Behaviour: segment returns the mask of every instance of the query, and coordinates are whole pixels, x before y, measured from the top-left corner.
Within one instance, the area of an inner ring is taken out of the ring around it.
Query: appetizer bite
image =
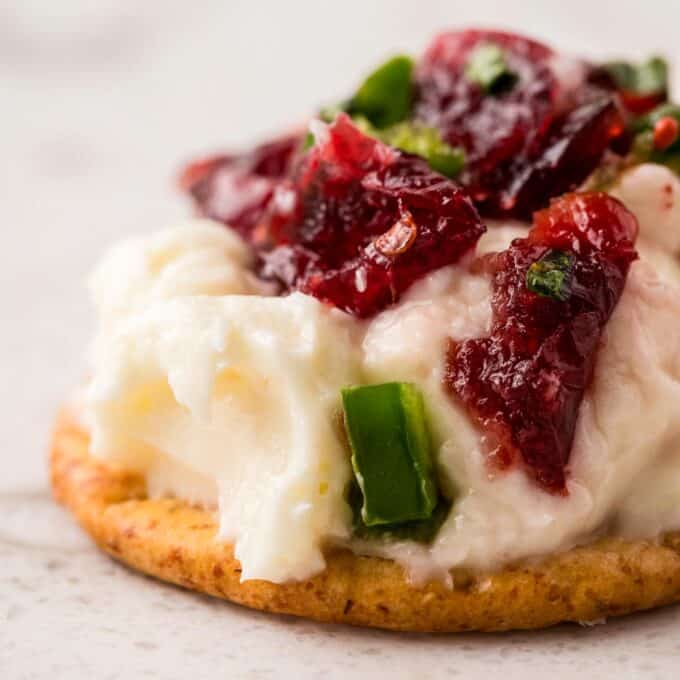
[[[116,245],[97,267],[90,285],[99,320],[87,385],[58,418],[51,459],[53,489],[104,551],[153,576],[255,608],[353,624],[416,631],[502,630],[548,626],[563,621],[591,622],[680,600],[680,109],[670,101],[665,61],[595,63],[570,57],[522,35],[469,29],[441,33],[418,59],[395,55],[371,73],[354,92],[322,107],[299,129],[249,150],[197,160],[182,171],[179,186],[191,197],[197,216],[181,225]]]

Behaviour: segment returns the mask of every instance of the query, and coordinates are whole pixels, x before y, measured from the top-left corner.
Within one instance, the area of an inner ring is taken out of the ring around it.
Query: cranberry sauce
[[[184,170],[180,178],[180,187],[191,195],[201,215],[226,223],[237,231],[245,240],[250,241],[253,230],[259,223],[278,182],[287,172],[295,152],[302,142],[301,135],[290,135],[259,146],[249,152],[237,155],[222,155],[192,163]]]
[[[493,275],[492,324],[489,336],[450,344],[444,385],[483,428],[491,469],[499,470],[520,462],[541,487],[555,493],[566,493],[566,474],[580,402],[590,382],[603,329],[622,293],[629,267],[637,256],[633,246],[637,233],[637,220],[619,201],[603,193],[566,194],[535,215],[533,228],[526,239],[516,239],[507,250],[487,257],[482,264]],[[559,275],[557,279],[546,276],[539,288],[541,271]]]
[[[483,214],[527,218],[534,210],[544,207],[552,196],[575,188],[590,174],[613,139],[623,131],[623,123],[613,95],[603,88],[583,82],[570,85],[575,91],[566,91],[556,78],[550,65],[553,54],[549,48],[526,38],[501,32],[471,30],[445,33],[437,37],[425,54],[417,70],[417,95],[414,112],[416,119],[439,129],[447,143],[465,148],[468,160],[460,178]],[[513,84],[499,92],[488,93],[469,77],[468,68],[472,54],[483,45],[495,45],[502,49],[508,71],[513,77]]]
[[[490,201],[486,201],[489,211],[528,217],[536,209],[544,206],[548,198],[560,195],[577,187],[598,165],[607,146],[624,133],[624,125],[612,97],[591,93],[588,99],[555,119],[539,153],[516,164],[502,191]]]
[[[284,289],[305,292],[360,317],[370,316],[396,301],[409,286],[428,272],[454,262],[472,249],[485,229],[467,195],[457,184],[431,170],[425,159],[398,151],[359,131],[347,115],[342,114],[324,132],[324,137],[302,158],[292,181],[282,183],[276,190],[263,225],[261,275],[280,281]]]

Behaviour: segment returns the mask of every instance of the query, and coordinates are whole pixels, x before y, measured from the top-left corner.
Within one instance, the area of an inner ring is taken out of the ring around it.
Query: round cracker
[[[142,476],[94,459],[88,454],[88,437],[65,412],[57,422],[51,453],[51,482],[56,499],[68,507],[101,549],[133,568],[172,583],[256,609],[327,621],[398,630],[428,632],[493,631],[546,627],[563,621],[588,622],[680,601],[680,532],[665,536],[661,542],[631,542],[610,538],[535,562],[516,565],[492,574],[453,569],[454,589],[436,581],[419,587],[408,582],[401,567],[389,560],[359,556],[344,550],[329,551],[326,570],[307,581],[278,584],[258,580],[240,581],[241,566],[234,557],[232,547],[216,540],[217,525],[211,513],[175,499],[147,499]]]

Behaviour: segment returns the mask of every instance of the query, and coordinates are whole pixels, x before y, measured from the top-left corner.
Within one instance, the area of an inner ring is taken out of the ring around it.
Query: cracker
[[[299,616],[322,621],[406,631],[497,631],[546,627],[564,621],[592,621],[680,601],[680,533],[666,535],[660,542],[631,542],[610,538],[534,562],[515,565],[496,573],[483,573],[453,569],[454,589],[437,582],[421,586],[409,584],[401,567],[389,560],[359,556],[344,550],[329,551],[325,571],[306,581],[278,584],[257,580],[240,583],[240,563],[234,558],[232,547],[216,540],[217,525],[211,513],[174,499],[147,499],[143,477],[89,456],[87,436],[64,411],[57,421],[51,452],[51,482],[56,499],[68,507],[99,547],[130,567],[178,585],[256,609]]]

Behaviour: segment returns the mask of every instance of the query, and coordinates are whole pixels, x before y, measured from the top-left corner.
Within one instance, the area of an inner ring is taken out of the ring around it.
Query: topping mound
[[[601,192],[564,195],[534,217],[534,227],[526,239],[516,239],[508,250],[486,257],[481,264],[493,275],[493,322],[489,336],[450,344],[444,385],[459,400],[483,429],[491,467],[500,470],[520,461],[541,487],[555,493],[566,493],[566,474],[580,402],[591,380],[601,334],[622,293],[630,265],[637,257],[634,247],[638,227],[636,219],[619,201]]]
[[[243,154],[220,156],[193,164],[182,174],[181,185],[193,198],[200,213],[233,227],[255,250],[259,276],[279,282],[281,292],[299,290],[361,317],[371,316],[395,302],[412,283],[432,270],[457,261],[472,247],[484,229],[475,210],[485,216],[527,219],[557,196],[576,189],[589,179],[591,187],[604,188],[614,172],[647,159],[676,166],[678,155],[676,113],[655,121],[662,108],[638,115],[668,95],[667,66],[658,57],[639,65],[622,62],[597,65],[562,57],[547,46],[522,36],[498,31],[470,30],[439,34],[418,62],[405,55],[397,55],[372,72],[352,95],[320,110],[319,115],[330,127],[315,121],[319,139],[300,133],[283,137]],[[604,159],[599,176],[591,175]]]
[[[444,33],[436,38],[415,67],[410,57],[396,56],[374,71],[351,97],[322,110],[320,116],[331,123],[338,112],[346,111],[364,133],[376,137],[390,146],[425,156],[436,170],[452,177],[466,160],[457,180],[466,188],[480,213],[492,216],[529,218],[534,210],[545,207],[551,198],[578,187],[595,169],[608,147],[627,151],[624,114],[627,88],[665,87],[659,68],[610,65],[596,67],[572,60],[571,77],[559,76],[559,56],[546,46],[522,36],[496,31],[470,30]],[[182,185],[193,197],[201,213],[232,226],[248,240],[262,218],[281,180],[296,180],[292,175],[296,150],[303,154],[301,133],[276,140],[244,154],[220,156],[190,166],[182,177]],[[620,73],[628,74],[622,85]],[[664,96],[664,89],[653,96]]]
[[[550,197],[575,188],[590,174],[611,142],[623,132],[624,125],[612,94],[604,89],[581,81],[567,85],[558,82],[551,66],[555,55],[548,47],[520,36],[494,31],[469,30],[445,33],[436,38],[425,54],[417,70],[417,98],[414,109],[415,118],[440,130],[445,141],[466,150],[467,162],[460,178],[482,213],[497,216],[529,217],[533,211],[546,205]],[[491,49],[496,53],[495,61],[488,60]]]
[[[261,251],[261,275],[279,281],[285,290],[298,290],[312,295],[360,317],[372,315],[396,301],[413,282],[433,270],[455,262],[473,247],[485,229],[465,192],[449,179],[433,171],[424,159],[392,148],[360,131],[346,114],[341,114],[332,125],[322,131],[316,145],[301,160],[292,180],[279,185],[256,238],[256,245]]]

